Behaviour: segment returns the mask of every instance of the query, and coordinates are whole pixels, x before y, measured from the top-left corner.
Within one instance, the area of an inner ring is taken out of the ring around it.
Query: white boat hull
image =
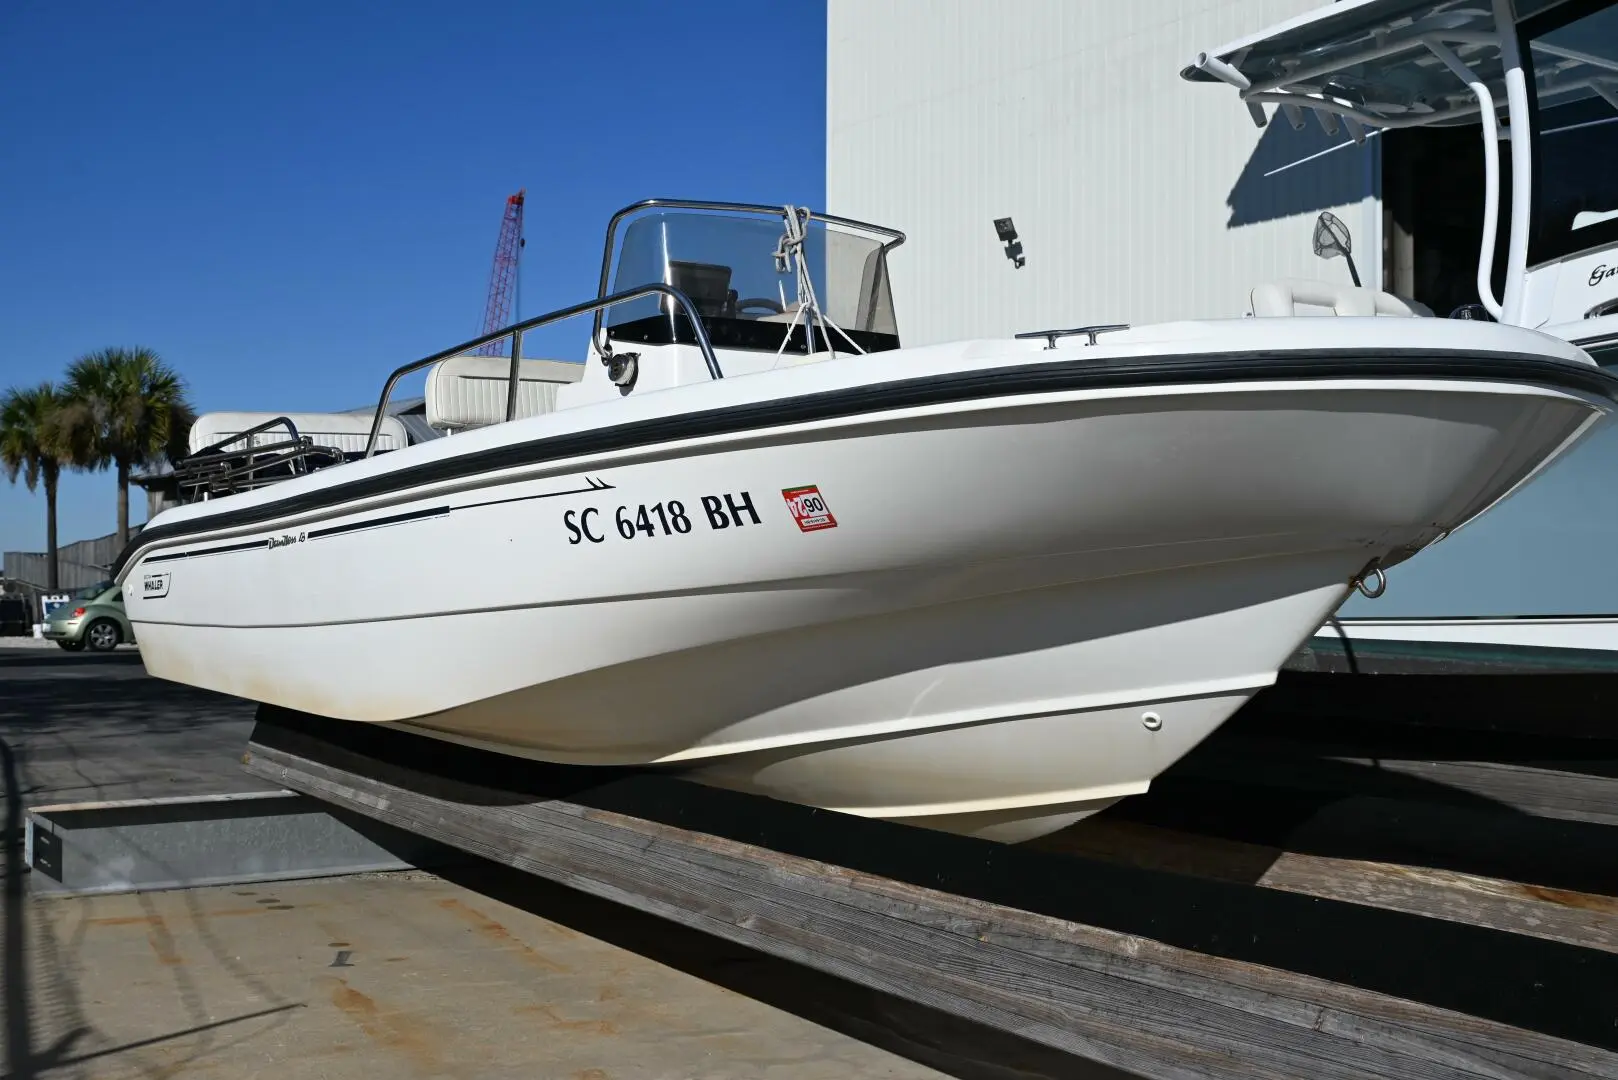
[[[1480,664],[1492,672],[1614,671],[1618,662],[1618,581],[1609,571],[1612,550],[1618,545],[1618,488],[1613,482],[1618,449],[1618,428],[1605,424],[1478,522],[1436,544],[1390,574],[1387,595],[1373,600],[1353,595],[1310,644],[1325,655],[1350,653],[1354,671],[1423,670],[1474,670]]]
[[[1495,501],[1600,415],[1600,403],[1572,391],[1503,382],[1366,378],[1072,390],[896,409],[703,439],[665,441],[473,475],[153,544],[124,568],[129,609],[152,674],[325,717],[390,724],[552,762],[674,767],[703,781],[847,812],[1012,840],[1038,835],[1139,791],[1265,685],[1340,603],[1370,559],[1398,560]],[[835,523],[801,529],[786,493],[813,485]],[[506,440],[534,439],[561,415],[502,425]],[[446,441],[471,454],[494,440],[482,432]]]

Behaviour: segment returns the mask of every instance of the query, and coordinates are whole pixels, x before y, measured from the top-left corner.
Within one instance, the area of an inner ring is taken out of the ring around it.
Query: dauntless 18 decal
[[[624,540],[688,534],[704,520],[711,531],[762,524],[749,491],[738,494],[706,495],[700,498],[700,515],[689,512],[684,501],[674,500],[636,506],[620,505],[608,517],[608,511],[598,507],[566,510],[563,517],[569,544],[602,543],[614,534]]]

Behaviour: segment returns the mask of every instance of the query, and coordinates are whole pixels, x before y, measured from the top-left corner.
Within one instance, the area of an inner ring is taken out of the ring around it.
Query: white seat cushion
[[[1432,317],[1432,311],[1418,302],[1379,290],[1311,279],[1284,279],[1259,285],[1250,295],[1252,314],[1261,317],[1281,317],[1313,313],[1299,308],[1329,309],[1327,313],[1338,316],[1359,316]]]
[[[308,436],[315,445],[332,447],[346,454],[364,453],[375,413],[332,413],[214,412],[199,416],[189,432],[188,447],[192,453],[280,417],[288,418],[296,428],[298,436]],[[403,422],[392,416],[386,416],[378,435],[377,452],[385,452],[404,448],[409,442]],[[284,425],[280,425],[230,445],[227,450],[247,449],[249,441],[254,447],[287,441],[288,433]]]
[[[425,387],[425,417],[429,425],[438,430],[456,430],[498,424],[505,421],[510,358],[464,355],[443,360],[429,369]],[[516,419],[526,418],[554,411],[558,387],[582,380],[585,365],[555,360],[525,359],[520,363]]]

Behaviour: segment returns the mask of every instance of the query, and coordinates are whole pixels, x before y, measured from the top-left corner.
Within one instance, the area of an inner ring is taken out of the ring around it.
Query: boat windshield
[[[803,262],[815,301],[829,326],[807,332],[797,269],[780,265],[775,256],[786,227],[785,217],[669,209],[638,216],[624,231],[612,284],[613,293],[660,281],[690,296],[715,348],[778,351],[802,353],[830,348],[839,353],[876,352],[900,347],[886,261],[885,240],[810,218],[804,231]],[[613,307],[606,321],[608,337],[616,341],[661,344],[695,341],[688,323],[666,297],[652,296]]]
[[[1530,264],[1539,264],[1618,243],[1618,5],[1591,10],[1591,5],[1570,1],[1522,24],[1522,49],[1533,65],[1535,160]]]

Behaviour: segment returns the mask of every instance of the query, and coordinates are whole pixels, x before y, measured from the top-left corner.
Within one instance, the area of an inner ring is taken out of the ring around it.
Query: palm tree
[[[119,546],[129,543],[128,487],[131,469],[155,465],[166,458],[172,461],[183,454],[186,435],[195,416],[180,376],[149,348],[106,348],[76,359],[67,369],[66,392],[70,404],[65,412],[67,440],[74,464],[87,469],[115,468],[118,488],[117,535]]]
[[[10,482],[15,483],[21,474],[28,491],[33,492],[43,482],[47,512],[47,589],[54,593],[59,585],[58,564],[57,492],[61,466],[71,461],[63,427],[63,397],[49,381],[32,388],[9,390],[0,401],[0,464]]]

